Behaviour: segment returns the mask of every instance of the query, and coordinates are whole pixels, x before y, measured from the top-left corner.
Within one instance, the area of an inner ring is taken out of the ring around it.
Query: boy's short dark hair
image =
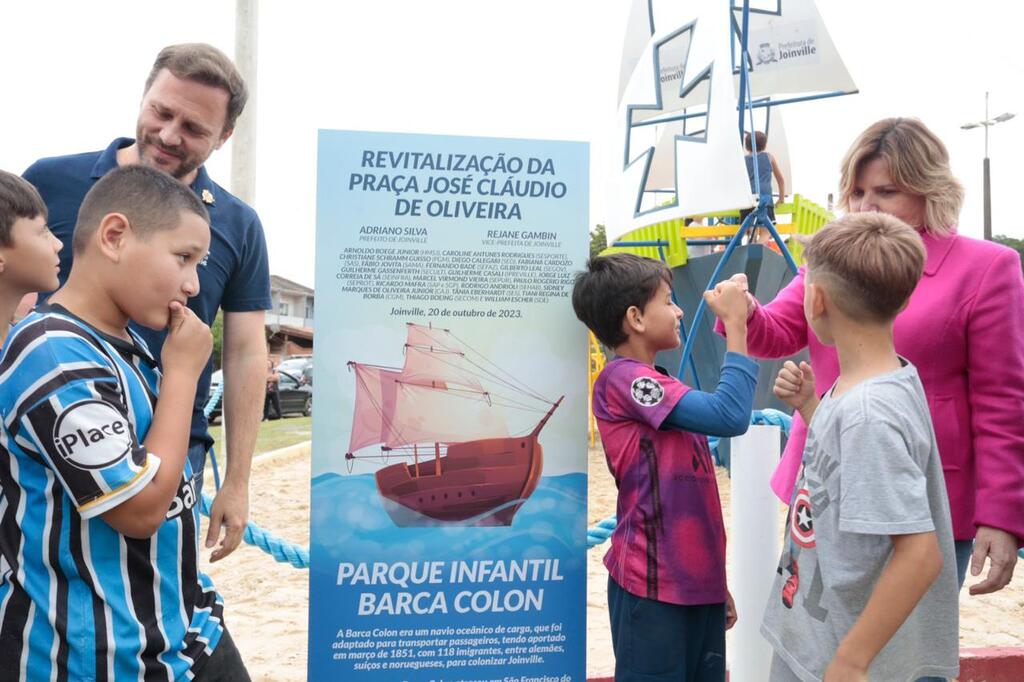
[[[18,176],[8,172],[0,170],[0,247],[9,247],[13,245],[12,231],[15,222],[19,219],[33,219],[41,216],[45,219],[47,215],[47,207],[36,189],[29,182]]]
[[[761,152],[765,149],[767,142],[767,136],[764,132],[758,131],[753,132],[753,141],[756,145],[756,151]],[[744,136],[744,146],[747,151],[753,151],[751,133],[747,132]]]
[[[246,104],[248,95],[246,84],[233,62],[223,52],[209,44],[201,43],[184,43],[166,47],[158,54],[146,82],[144,92],[148,92],[160,71],[166,68],[171,74],[180,79],[194,81],[207,85],[220,88],[227,92],[229,99],[223,132],[233,129]]]
[[[81,253],[104,217],[112,213],[121,213],[126,217],[134,230],[143,238],[157,231],[174,228],[178,225],[181,211],[195,213],[209,224],[210,220],[206,209],[190,188],[166,173],[141,165],[130,165],[117,168],[100,179],[89,191],[82,202],[74,232],[72,245],[74,254]]]
[[[802,240],[810,278],[825,288],[840,311],[855,321],[884,323],[894,319],[913,292],[923,272],[926,254],[921,237],[914,229],[892,215],[876,212],[850,213],[830,223],[809,238]]]
[[[576,274],[572,295],[572,304],[576,315],[595,335],[602,344],[612,349],[629,339],[622,327],[623,320],[628,309],[633,306],[642,309],[656,294],[661,283],[672,283],[671,270],[663,262],[627,253],[614,253],[606,256],[597,256],[590,259],[585,270]]]

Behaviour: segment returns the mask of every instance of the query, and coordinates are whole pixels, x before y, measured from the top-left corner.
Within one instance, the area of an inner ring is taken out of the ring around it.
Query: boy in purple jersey
[[[618,486],[617,525],[604,561],[609,571],[608,594],[617,682],[715,682],[725,680],[725,631],[736,622],[735,608],[727,588],[725,572],[725,533],[715,475],[706,435],[733,436],[744,433],[748,427],[758,367],[746,354],[746,294],[734,282],[724,282],[704,294],[707,304],[730,330],[720,383],[713,394],[692,390],[653,363],[658,352],[679,347],[682,310],[673,302],[670,269],[658,261],[622,253],[592,258],[576,278],[572,301],[577,316],[614,355],[594,385],[593,405],[609,468]]]

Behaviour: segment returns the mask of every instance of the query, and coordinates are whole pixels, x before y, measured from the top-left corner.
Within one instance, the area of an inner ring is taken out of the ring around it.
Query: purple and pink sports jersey
[[[629,358],[617,358],[607,364],[594,385],[593,408],[604,446],[608,465],[618,487],[617,524],[604,562],[613,579],[628,592],[645,598],[682,605],[726,602],[725,533],[714,467],[705,436],[686,431],[658,429],[689,387],[664,372]]]

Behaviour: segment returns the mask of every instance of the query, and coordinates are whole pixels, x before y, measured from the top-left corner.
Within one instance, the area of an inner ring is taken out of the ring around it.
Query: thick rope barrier
[[[762,410],[753,410],[751,420],[751,425],[772,425],[779,426],[783,434],[789,436],[792,421],[792,417],[784,412],[776,409],[767,408]]]
[[[587,545],[588,549],[592,548],[601,544],[608,540],[611,536],[617,523],[617,519],[614,515],[599,522],[594,526],[587,530]]]
[[[779,426],[784,434],[789,435],[792,418],[785,413],[775,409],[765,409],[763,410],[754,410],[751,415],[751,425],[774,425]],[[600,545],[607,541],[611,536],[616,526],[617,518],[613,515],[601,521],[587,530],[587,546],[588,550]],[[714,437],[709,437],[709,446],[714,454],[717,463],[718,460],[717,449],[720,438]]]
[[[291,564],[294,568],[305,569],[309,568],[309,549],[287,541],[261,527],[249,520],[243,534],[243,541],[262,550],[274,558],[278,562]],[[221,399],[223,394],[223,381],[216,389],[204,408],[204,414],[207,418]],[[200,512],[205,516],[209,517],[213,501],[212,497],[204,493],[201,496]],[[216,490],[220,489],[219,469],[214,453],[210,451],[213,467]]]
[[[287,541],[262,528],[256,524],[250,521],[244,530],[243,539],[246,543],[255,546],[270,555],[279,563],[290,563],[294,568],[304,569],[309,568],[309,553],[308,549]],[[208,495],[204,493],[202,497],[200,510],[203,515],[209,517],[213,499]]]

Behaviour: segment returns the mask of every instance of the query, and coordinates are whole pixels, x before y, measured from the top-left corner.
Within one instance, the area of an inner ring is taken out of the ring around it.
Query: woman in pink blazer
[[[964,189],[950,173],[948,154],[942,142],[917,119],[890,118],[874,123],[855,141],[842,162],[840,207],[851,212],[878,211],[892,214],[918,229],[928,252],[924,274],[907,306],[894,322],[895,349],[917,367],[928,400],[949,495],[961,585],[973,550],[972,575],[980,575],[986,556],[991,560],[987,577],[970,588],[971,595],[997,591],[1009,583],[1024,536],[1024,283],[1019,255],[1008,247],[955,234]],[[769,358],[788,356],[808,346],[819,396],[835,382],[839,369],[835,348],[823,346],[808,328],[803,311],[804,269],[769,304],[762,306],[749,297],[748,343],[751,355]],[[773,490],[788,503],[799,466],[807,429],[798,415],[794,415],[791,437],[772,481]],[[733,277],[745,284],[745,274]]]

